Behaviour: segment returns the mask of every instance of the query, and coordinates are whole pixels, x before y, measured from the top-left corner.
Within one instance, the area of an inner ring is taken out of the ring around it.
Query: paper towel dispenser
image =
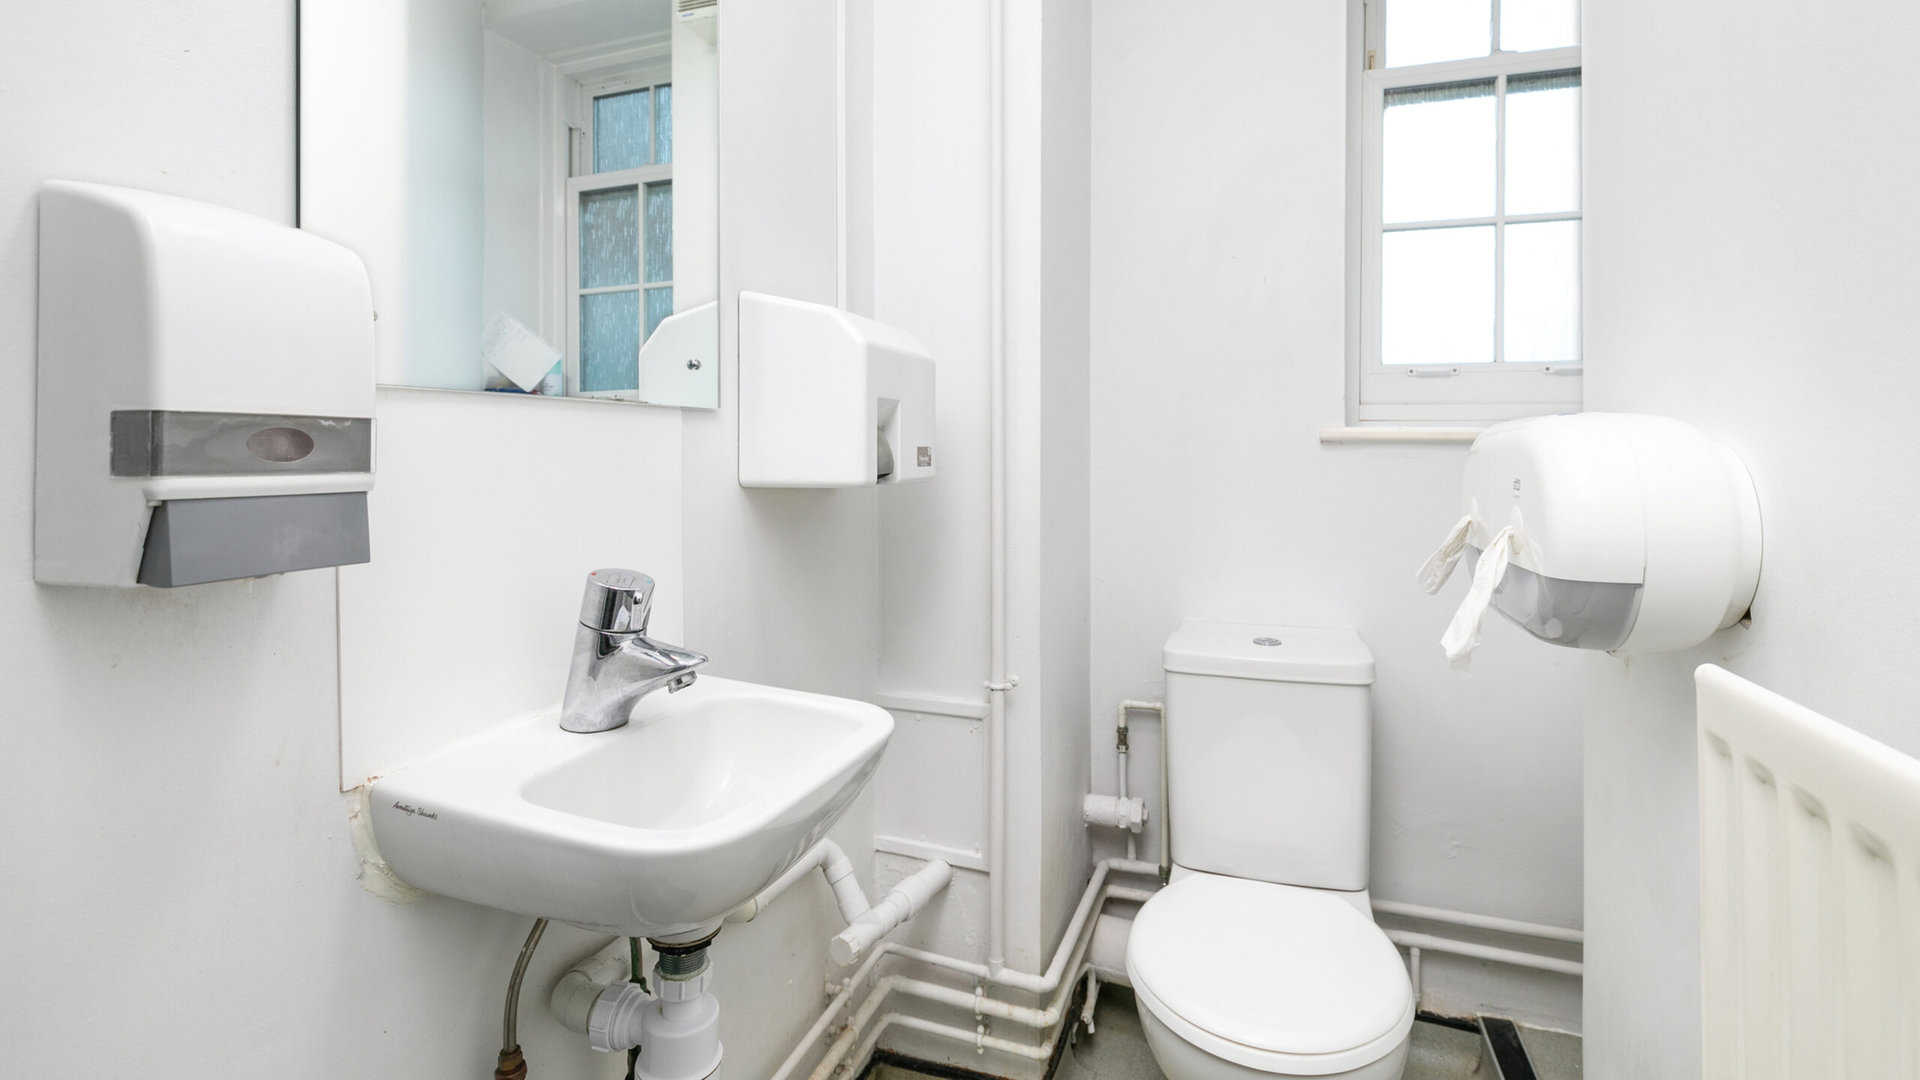
[[[368,561],[367,493],[373,481],[374,334],[371,295],[363,265],[351,251],[317,236],[232,210],[165,195],[95,184],[54,181],[42,188],[39,209],[39,287],[34,578],[48,584],[167,587]]]
[[[1739,620],[1748,611],[1757,587],[1762,541],[1759,505],[1751,477],[1736,455],[1681,421],[1656,416],[1592,413],[1512,421],[1488,428],[1469,448],[1464,469],[1464,515],[1420,574],[1429,591],[1439,590],[1459,560],[1469,563],[1474,581],[1441,643],[1450,659],[1461,663],[1477,644],[1480,618],[1489,605],[1542,640],[1565,646],[1625,652],[1685,649]]]
[[[826,305],[743,290],[739,298],[740,417],[739,422],[739,484],[749,487],[841,487],[891,484],[934,475],[934,366],[927,348],[905,331]]]

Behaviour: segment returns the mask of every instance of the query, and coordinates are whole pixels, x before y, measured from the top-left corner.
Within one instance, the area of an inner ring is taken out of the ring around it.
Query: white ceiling
[[[674,0],[485,0],[483,7],[486,26],[542,57],[644,36],[665,35],[669,30]]]

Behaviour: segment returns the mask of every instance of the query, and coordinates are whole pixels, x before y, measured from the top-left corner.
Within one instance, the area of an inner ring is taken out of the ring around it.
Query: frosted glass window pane
[[[642,89],[594,98],[594,172],[606,172],[636,167],[649,163],[649,146],[650,90]]]
[[[660,322],[673,313],[673,289],[669,287],[647,289],[645,299],[645,337],[650,338]]]
[[[1483,56],[1490,54],[1492,17],[1490,0],[1390,0],[1386,8],[1385,63],[1394,67]]]
[[[670,182],[647,185],[645,252],[646,282],[670,281],[673,277],[673,256],[672,239],[673,213],[672,188]]]
[[[1503,51],[1529,51],[1570,46],[1578,44],[1578,13],[1576,0],[1502,0],[1501,11],[1500,46]]]
[[[1580,203],[1580,73],[1576,71],[1509,77],[1507,101],[1506,212],[1511,215],[1578,210]]]
[[[654,97],[653,162],[657,164],[668,164],[672,162],[672,101],[671,86],[663,84],[655,88]]]
[[[640,296],[638,290],[592,294],[580,297],[580,387],[582,391],[637,390],[640,319]]]
[[[1496,122],[1493,80],[1478,81],[1390,91],[1385,96],[1383,124],[1383,220],[1389,223],[1492,216],[1494,210]]]
[[[1509,225],[1505,231],[1506,255],[1505,278],[1505,361],[1517,363],[1572,363],[1580,361],[1580,222],[1567,221]]]
[[[580,197],[580,286],[586,288],[636,284],[639,280],[639,196],[636,188],[618,188],[584,193]]]
[[[1494,228],[1487,226],[1391,231],[1382,237],[1381,357],[1387,365],[1458,365],[1486,363],[1493,361],[1494,291]]]

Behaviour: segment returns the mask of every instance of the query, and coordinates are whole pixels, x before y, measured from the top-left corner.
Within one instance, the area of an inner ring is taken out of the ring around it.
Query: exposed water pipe
[[[833,988],[837,995],[774,1075],[774,1080],[791,1080],[807,1052],[853,1004],[854,997],[869,981],[879,962],[888,956],[938,967],[979,981],[975,992],[902,976],[878,978],[808,1078],[828,1080],[843,1063],[864,1061],[887,1027],[901,1027],[952,1039],[978,1049],[991,1049],[1037,1060],[1049,1059],[1058,1033],[1037,1047],[895,1012],[880,1013],[887,999],[896,994],[972,1011],[976,1017],[1000,1020],[1037,1030],[1051,1030],[1062,1020],[1068,971],[1078,978],[1095,973],[1085,959],[1093,918],[1108,900],[1143,902],[1154,894],[1151,890],[1110,885],[1106,878],[1115,872],[1157,877],[1158,867],[1152,863],[1113,859],[1096,864],[1094,875],[1045,975],[1035,976],[1012,970],[991,971],[986,965],[882,941],[853,976]],[[1433,952],[1576,976],[1583,972],[1580,962],[1409,931],[1386,930],[1389,939],[1410,951],[1417,993],[1424,973],[1418,971],[1422,952]],[[1381,900],[1375,909],[1394,914],[1417,913],[1430,920],[1568,942],[1579,931]],[[990,985],[1055,996],[1048,1009],[1014,1005],[986,995],[983,988]]]
[[[1584,944],[1584,935],[1581,930],[1387,900],[1374,900],[1372,906],[1375,912],[1424,921],[1488,930],[1520,936],[1578,944]]]
[[[874,1028],[875,1038],[889,1027],[899,1027],[915,1030],[972,1045],[979,1051],[990,1050],[1040,1061],[1051,1060],[1056,1038],[1050,1038],[1038,1046],[1021,1043],[991,1035],[982,1030],[969,1030],[901,1013],[893,1012],[880,1017]]]
[[[881,960],[891,955],[968,975],[984,985],[973,995],[924,981],[893,978],[881,980],[885,990],[870,993],[811,1075],[826,1076],[847,1057],[889,993],[897,987],[912,990],[928,988],[922,996],[961,993],[970,1009],[980,1008],[979,1015],[997,1015],[1016,1023],[1046,1019],[1049,1025],[1058,1022],[1059,1013],[1016,1006],[986,997],[983,986],[991,984],[1043,995],[1060,991],[1068,969],[1084,964],[1084,953],[1090,942],[1094,915],[1109,898],[1139,903],[1151,895],[1150,891],[1109,885],[1106,878],[1114,872],[1151,876],[1157,874],[1156,865],[1111,858],[1098,863],[1072,919],[1055,952],[1046,974],[1037,976],[1003,968],[995,973],[989,966],[882,941],[868,953],[866,960],[852,976],[836,987],[833,1000],[793,1048],[771,1080],[792,1080],[811,1048],[822,1039],[838,1017],[847,1012]],[[974,1042],[974,1033],[963,1032],[968,1042]]]
[[[993,984],[1035,994],[1048,994],[1057,989],[1065,975],[1071,946],[1091,927],[1091,913],[1096,907],[1110,872],[1157,876],[1158,868],[1154,864],[1120,859],[1106,859],[1097,863],[1089,883],[1046,972],[1036,975],[1004,968],[995,973],[989,966],[899,945],[891,942],[883,943],[877,950],[953,971]]]
[[[971,1011],[977,1017],[992,1017],[1048,1033],[1040,1047],[1014,1051],[1043,1061],[1050,1057],[1066,1018],[1066,1009],[1074,988],[1085,972],[1085,954],[1092,938],[1089,932],[1063,938],[1050,971],[1072,972],[1072,977],[1058,978],[1045,1010],[1015,1005],[987,997],[982,987],[971,993],[922,980],[891,976],[881,979],[809,1076],[809,1080],[829,1080],[844,1062],[861,1063],[870,1055],[888,1022],[874,1023],[875,1016],[895,991]],[[1082,910],[1097,910],[1107,899],[1144,900],[1151,892],[1104,885],[1083,897]],[[951,1028],[978,1049],[1003,1047],[983,1042],[985,1032]]]
[[[836,964],[850,964],[884,935],[908,920],[944,889],[951,880],[951,866],[943,860],[931,860],[914,873],[896,884],[879,903],[870,905],[856,879],[851,862],[834,841],[822,840],[770,885],[725,916],[728,923],[750,922],[776,899],[817,867],[832,888],[845,928],[829,944],[830,955]]]
[[[1129,767],[1130,734],[1128,721],[1129,711],[1124,705],[1116,709],[1116,786],[1117,796],[1121,804],[1127,804],[1129,793]],[[1137,859],[1137,827],[1128,829],[1126,840],[1126,857],[1130,860]]]
[[[951,879],[951,866],[943,860],[933,860],[899,883],[879,902],[850,921],[848,926],[829,942],[829,955],[836,964],[845,965],[856,961],[861,954],[894,928],[907,921],[945,888]]]
[[[1159,766],[1160,782],[1158,796],[1159,859],[1157,873],[1162,883],[1167,883],[1171,874],[1170,805],[1168,737],[1165,706],[1163,702],[1135,699],[1125,699],[1118,703],[1116,710],[1120,718],[1118,722],[1123,730],[1127,727],[1126,718],[1129,713],[1135,711],[1155,713],[1159,720]]]
[[[1582,962],[1522,951],[1456,940],[1423,933],[1385,928],[1386,936],[1398,946],[1489,961],[1511,966],[1581,977],[1584,969]]]
[[[832,890],[843,921],[850,924],[867,912],[870,906],[857,880],[852,862],[833,840],[823,839],[816,844],[797,862],[771,884],[750,899],[735,907],[724,919],[729,923],[750,922],[778,897],[815,869],[820,869]]]
[[[989,204],[990,491],[989,540],[990,545],[988,720],[988,967],[996,972],[1004,967],[1007,847],[1006,802],[1006,696],[1018,682],[1007,670],[1007,473],[1005,275],[1005,123],[1004,0],[988,0],[990,157]]]

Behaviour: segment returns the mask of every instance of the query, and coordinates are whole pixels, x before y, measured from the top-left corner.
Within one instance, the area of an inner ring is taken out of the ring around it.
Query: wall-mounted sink
[[[773,881],[818,841],[870,778],[893,728],[890,714],[871,704],[706,676],[678,694],[657,693],[642,700],[625,727],[585,735],[561,730],[554,714],[511,724],[378,780],[371,789],[374,832],[383,855],[400,877],[419,888],[531,916],[549,917],[621,935],[688,940],[715,930],[728,911]]]

